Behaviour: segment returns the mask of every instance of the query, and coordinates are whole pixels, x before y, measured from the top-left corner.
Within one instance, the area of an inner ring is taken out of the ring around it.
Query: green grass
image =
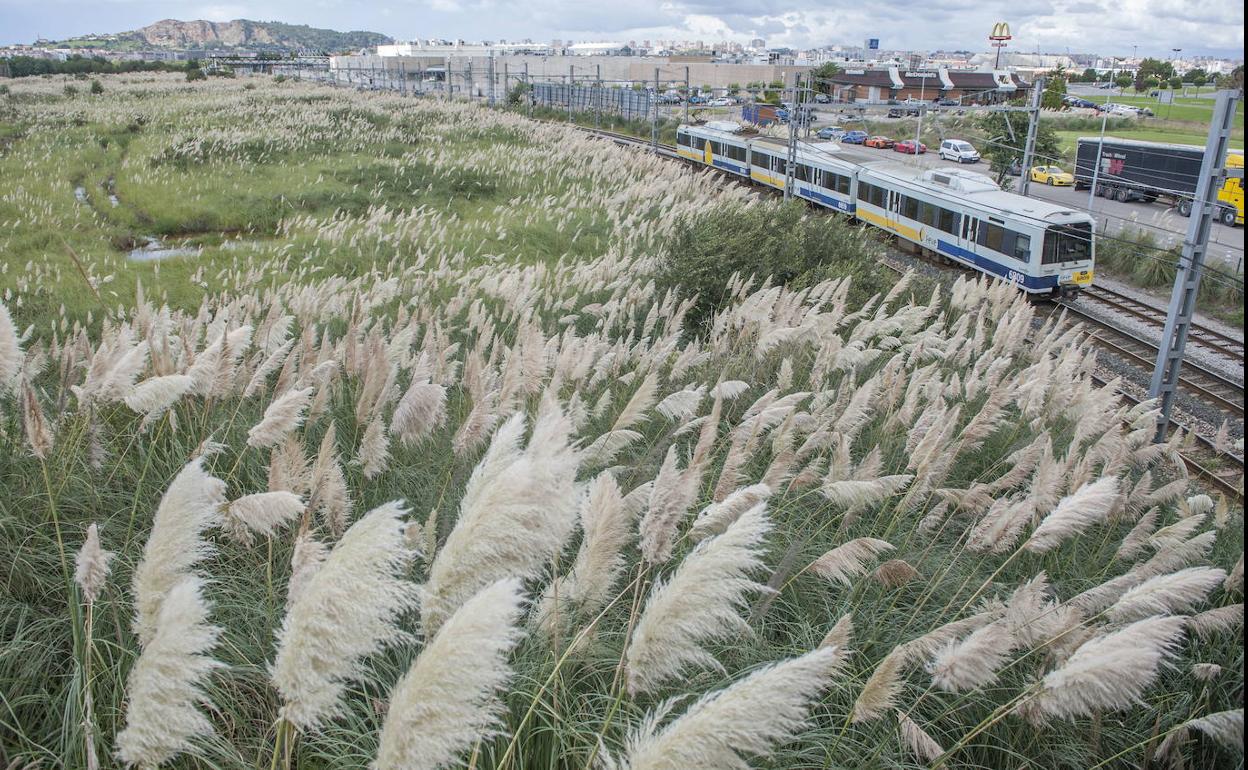
[[[1157,120],[1189,122],[1207,126],[1212,118],[1215,101],[1207,98],[1176,97],[1172,104],[1162,104],[1156,98],[1144,96],[1114,96],[1108,101],[1139,107],[1147,107],[1153,111]],[[1242,130],[1244,126],[1244,104],[1241,99],[1236,106],[1234,127]],[[1092,101],[1103,101],[1098,98]]]
[[[1130,140],[1204,146],[1207,135],[1194,131],[1170,130],[1152,130],[1146,128],[1138,130],[1118,130],[1107,132],[1106,136]],[[1056,132],[1060,140],[1063,154],[1072,161],[1079,137],[1099,136],[1099,132],[1084,130],[1073,131],[1069,130],[1060,130]],[[1244,141],[1242,137],[1230,139],[1230,148],[1244,150]]]

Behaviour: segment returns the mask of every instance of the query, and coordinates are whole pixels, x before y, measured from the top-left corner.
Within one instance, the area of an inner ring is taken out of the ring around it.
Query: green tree
[[[1208,73],[1202,68],[1193,68],[1184,73],[1182,77],[1184,81],[1195,84],[1197,77],[1201,78],[1203,82],[1208,82]]]
[[[1086,68],[1082,74],[1081,81],[1087,83],[1095,83],[1098,79],[1098,72],[1093,68]]]
[[[1182,89],[1183,82],[1181,78],[1177,76],[1168,79],[1168,87],[1174,90]]]
[[[1202,71],[1200,71],[1193,75],[1189,78],[1189,82],[1198,88],[1203,87],[1208,81],[1208,75]]]
[[[832,93],[832,84],[830,80],[842,71],[835,62],[827,62],[815,68],[811,71],[814,81],[814,90],[829,95]]]
[[[94,95],[99,95],[104,93],[104,89],[101,82],[97,79],[92,79],[90,87],[90,93]]]
[[[1063,107],[1063,100],[1067,92],[1067,73],[1060,67],[1049,75],[1046,81],[1044,90],[1041,96],[1041,105],[1043,109],[1058,110]]]
[[[1009,166],[1016,161],[1022,162],[1027,125],[1022,115],[1002,112],[989,112],[978,118],[978,127],[989,139],[980,146],[981,155],[989,160],[991,170],[999,183],[1005,180]],[[1060,141],[1051,121],[1041,120],[1037,128],[1036,140],[1033,152],[1033,164],[1049,161],[1060,157]]]
[[[1175,73],[1173,65],[1169,62],[1147,57],[1139,65],[1135,74],[1134,82],[1136,91],[1140,92],[1150,88],[1156,88],[1157,85],[1148,86],[1150,78],[1160,82],[1173,77]]]
[[[1120,94],[1124,92],[1126,88],[1132,85],[1134,79],[1128,74],[1121,74],[1115,79],[1114,83],[1119,90]]]

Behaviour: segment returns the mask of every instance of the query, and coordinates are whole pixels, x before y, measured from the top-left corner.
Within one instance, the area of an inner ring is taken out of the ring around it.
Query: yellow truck
[[[1218,199],[1225,207],[1222,212],[1231,207],[1235,213],[1234,224],[1243,225],[1244,221],[1244,191],[1242,178],[1227,178],[1219,190]],[[1242,151],[1228,153],[1226,164],[1226,169],[1237,169],[1242,172],[1244,168],[1244,155]]]

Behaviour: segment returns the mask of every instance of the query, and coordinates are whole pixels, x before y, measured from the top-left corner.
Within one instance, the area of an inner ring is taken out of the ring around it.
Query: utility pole
[[[575,76],[574,71],[574,65],[569,65],[569,71],[566,94],[567,96],[567,118],[568,122],[573,122],[573,96],[574,80]]]
[[[451,97],[451,61],[449,55],[444,57],[444,80],[443,84],[444,90],[444,95],[447,101],[450,101]]]
[[[802,118],[802,105],[799,100],[801,92],[800,73],[794,73],[794,83],[790,102],[788,148],[787,146],[784,194],[785,201],[791,199],[794,185],[794,170],[796,162],[796,154],[798,134],[798,123]]]
[[[691,95],[690,86],[690,67],[686,65],[685,68],[684,98],[683,113],[683,122],[688,125],[689,122],[689,99]]]
[[[1108,109],[1102,109],[1102,122],[1096,158],[1089,193],[1088,211],[1091,211],[1097,194],[1097,190],[1102,162],[1103,148],[1107,123],[1107,119],[1109,113]],[[1105,100],[1106,105],[1110,102],[1108,94]]]
[[[654,153],[658,154],[658,127],[659,105],[658,99],[660,70],[656,66],[654,80],[654,91],[651,98],[652,106],[652,148]]]
[[[529,66],[527,60],[524,63],[524,81],[526,89],[527,114],[531,116],[532,112],[532,108],[536,98],[534,89],[529,78]]]
[[[503,94],[504,104],[506,105],[510,102],[509,95],[509,65],[505,60],[503,63]]]
[[[593,105],[594,103],[595,129],[600,128],[602,106],[601,102],[602,92],[601,65],[599,63],[596,68]]]
[[[1218,94],[1195,194],[1195,200],[1177,271],[1149,391],[1149,397],[1159,399],[1160,412],[1154,441],[1159,443],[1165,441],[1202,273],[1218,191],[1228,175],[1225,164],[1238,94],[1233,90],[1221,90]],[[1235,171],[1242,177],[1242,168]]]
[[[1040,116],[1040,108],[1045,81],[1044,77],[1038,77],[1033,80],[1031,98],[1031,104],[1028,111],[1029,115],[1028,130],[1025,142],[1022,163],[1019,194],[1025,197],[1028,193],[1030,178],[1030,171]]]
[[[489,93],[488,98],[488,103],[490,107],[495,106],[495,63],[493,54],[491,50],[488,60]]]

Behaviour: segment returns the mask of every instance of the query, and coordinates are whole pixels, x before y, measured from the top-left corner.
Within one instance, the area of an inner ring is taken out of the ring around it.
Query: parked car
[[[942,141],[939,152],[939,158],[946,160],[955,161],[961,163],[978,163],[981,159],[980,155],[971,144],[963,140],[955,139],[947,139]]]
[[[851,144],[861,144],[868,138],[868,134],[864,131],[860,130],[852,130],[845,133],[841,138],[840,142]]]
[[[816,102],[821,103],[831,103],[831,98],[828,94],[822,93],[817,93],[814,98]]]
[[[935,104],[939,106],[960,106],[960,101],[956,99],[946,98],[941,98],[936,100]]]
[[[1020,159],[1014,158],[1006,169],[1007,174],[1014,176],[1022,176],[1022,167]]]
[[[1057,166],[1051,165],[1033,166],[1030,171],[1030,181],[1051,186],[1074,186],[1074,176]]]
[[[841,126],[827,126],[820,129],[816,134],[817,138],[825,140],[839,140],[846,132]]]
[[[692,105],[698,105],[705,104],[709,101],[706,97],[700,96],[692,96],[688,98],[688,103]]]
[[[915,140],[905,140],[894,143],[893,151],[905,154],[924,154],[927,150],[926,145],[920,142],[915,143]]]
[[[887,112],[886,117],[892,119],[897,119],[902,117],[903,113],[901,109],[895,108],[890,108]]]
[[[894,146],[895,141],[888,137],[880,135],[876,135],[868,138],[863,142],[864,146],[877,149],[890,149]]]
[[[1091,108],[1095,109],[1098,105],[1096,103],[1084,98],[1072,95],[1068,95],[1062,100],[1066,105],[1075,108]]]
[[[709,102],[709,106],[714,107],[725,107],[734,106],[735,102],[731,98],[723,97],[713,99]]]

